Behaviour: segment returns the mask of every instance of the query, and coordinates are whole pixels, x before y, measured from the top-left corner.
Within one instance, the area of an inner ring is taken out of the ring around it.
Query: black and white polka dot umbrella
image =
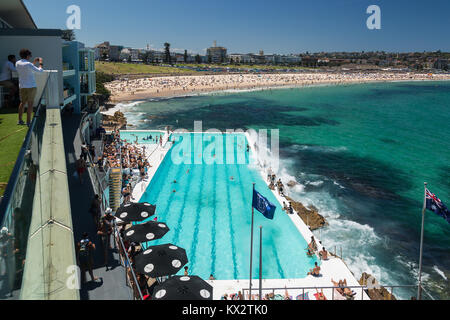
[[[201,278],[197,276],[174,276],[165,281],[161,284],[155,287],[153,297],[152,295],[153,300],[212,300],[213,296],[213,287]]]
[[[185,249],[179,247],[172,244],[165,244],[163,245],[151,246],[146,249],[139,252],[135,257],[135,261],[136,271],[152,278],[167,276],[176,274],[188,261]]]
[[[152,205],[148,203],[130,203],[120,206],[117,210],[115,216],[121,220],[125,222],[134,222],[134,221],[138,222],[142,221],[155,214],[156,206]]]
[[[135,243],[144,242],[160,239],[170,230],[165,223],[161,222],[153,221],[149,221],[141,224],[134,225],[128,229],[124,231],[124,239],[130,242],[137,242]]]

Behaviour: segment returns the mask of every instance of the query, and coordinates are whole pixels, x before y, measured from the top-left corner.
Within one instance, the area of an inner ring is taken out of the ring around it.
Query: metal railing
[[[267,296],[268,292],[275,296],[275,291],[283,292],[291,290],[301,290],[302,294],[300,295],[305,298],[305,291],[314,290],[331,290],[331,300],[335,300],[335,289],[339,289],[339,287],[333,286],[312,286],[308,287],[296,287],[274,288],[262,288],[261,292]],[[389,300],[392,300],[394,288],[413,289],[417,290],[418,285],[375,285],[371,286],[365,285],[360,285],[358,286],[345,286],[345,288],[361,290],[361,300],[364,300],[365,293],[368,297],[370,295],[364,290],[370,290],[382,288],[390,288],[389,296]],[[252,293],[252,297],[255,296],[259,297],[259,288],[252,288]],[[248,288],[243,288],[242,290],[244,297],[249,297],[248,291],[249,293],[250,289]],[[422,287],[422,291],[426,293],[430,300],[435,300],[433,296],[429,293]],[[349,300],[352,298],[340,295],[347,300]],[[353,297],[357,297],[358,293],[356,291]],[[342,298],[339,300],[343,300]]]

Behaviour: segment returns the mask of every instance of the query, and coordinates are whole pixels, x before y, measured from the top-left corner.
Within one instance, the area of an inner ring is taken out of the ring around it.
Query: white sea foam
[[[321,180],[318,181],[312,181],[314,182],[308,181],[307,183],[308,185],[319,186],[320,186],[325,182]]]
[[[447,281],[448,280],[444,272],[441,270],[435,265],[434,264],[433,268],[436,272],[437,273],[445,280]]]
[[[116,104],[113,108],[108,109],[107,111],[103,111],[102,114],[106,115],[113,116],[115,112],[119,111],[123,112],[135,106],[144,102],[145,101],[133,101],[135,102],[127,103],[120,103]]]

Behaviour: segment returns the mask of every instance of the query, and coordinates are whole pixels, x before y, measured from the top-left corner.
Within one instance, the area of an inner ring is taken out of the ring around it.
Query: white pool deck
[[[348,286],[358,286],[360,285],[352,273],[341,259],[332,256],[326,261],[321,261],[320,265],[321,269],[321,277],[315,277],[305,274],[305,278],[293,279],[262,279],[263,294],[272,293],[272,288],[287,288],[288,293],[294,300],[296,296],[303,293],[303,289],[288,289],[296,287],[328,287],[333,286],[331,279],[335,281],[346,279]],[[172,145],[168,140],[172,133],[168,134],[164,131],[160,131],[164,133],[162,147],[158,144],[152,144],[138,145],[141,147],[145,146],[145,154],[152,167],[148,169],[148,174],[147,178],[136,185],[132,193],[133,201],[138,202],[144,193]],[[214,287],[213,299],[219,301],[224,294],[230,295],[249,288],[249,279],[242,280],[206,280]],[[309,243],[312,235],[314,236],[319,250],[323,248],[319,242],[320,240],[311,231],[295,211],[289,217],[305,240]],[[331,289],[323,289],[323,293],[328,300],[347,300],[344,298],[340,298],[337,292]],[[359,288],[351,289],[356,292],[354,300],[370,300],[367,294]],[[252,295],[259,294],[259,279],[252,279]],[[252,152],[252,156],[255,160],[257,153],[254,147],[254,143],[248,133],[245,133]],[[279,195],[276,190],[271,190],[278,201],[282,209],[283,201],[288,202],[285,198]],[[309,300],[315,300],[316,289],[305,289],[304,292],[309,292]],[[263,180],[268,186],[267,177],[267,173],[261,168],[259,170]],[[254,260],[254,264],[259,264],[258,253],[255,253]],[[280,294],[284,296],[286,290],[275,290],[275,294]],[[295,243],[296,250],[302,250]],[[285,214],[283,210],[278,214]],[[134,132],[142,130],[129,130]],[[154,132],[159,130],[150,130]]]

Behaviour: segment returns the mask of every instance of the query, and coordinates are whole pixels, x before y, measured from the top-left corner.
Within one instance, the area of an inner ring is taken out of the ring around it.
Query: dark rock
[[[378,287],[380,288],[367,289],[366,292],[372,301],[373,300],[397,300],[394,295],[391,295],[387,289],[382,286]],[[376,280],[373,276],[369,274],[364,272],[361,277],[359,281],[360,285],[365,286],[367,285],[368,278],[372,278],[372,281]]]
[[[293,208],[297,213],[306,225],[310,226],[310,230],[315,230],[324,226],[328,224],[327,223],[324,217],[320,215],[318,211],[315,207],[311,205],[306,208],[301,202],[297,202],[290,198],[286,196],[287,201],[291,203]]]

